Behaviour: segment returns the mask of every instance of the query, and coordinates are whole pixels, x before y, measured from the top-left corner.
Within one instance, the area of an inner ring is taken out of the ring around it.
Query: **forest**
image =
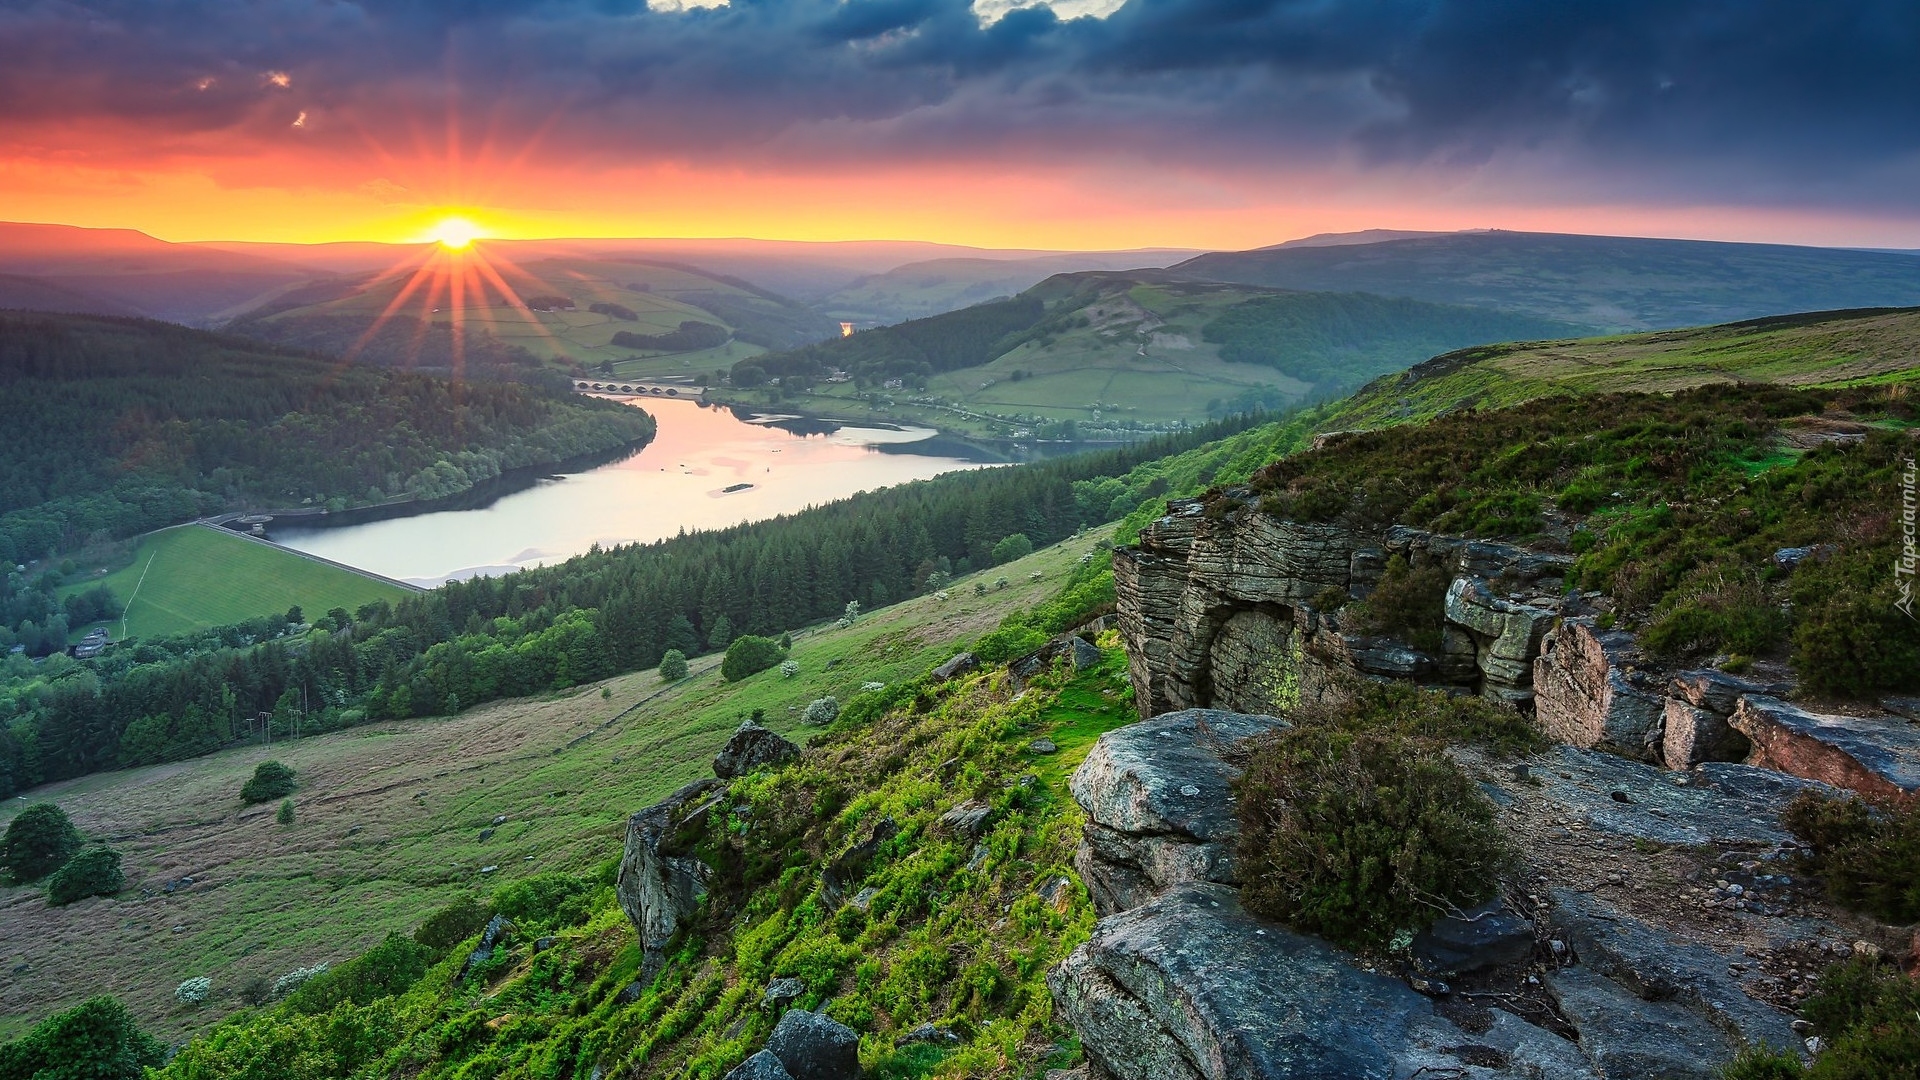
[[[20,655],[0,662],[0,798],[32,785],[107,769],[199,755],[264,729],[291,733],[296,717],[308,733],[379,719],[451,714],[484,701],[550,691],[658,664],[668,648],[690,655],[722,649],[738,634],[772,635],[843,615],[850,600],[869,608],[935,590],[950,576],[988,567],[1127,513],[1166,490],[1144,464],[1244,429],[1259,418],[1239,418],[1160,440],[1018,468],[959,473],[869,493],[790,516],[653,543],[590,551],[558,565],[455,583],[391,606],[376,602],[353,612],[305,613],[313,628],[296,636],[289,617],[275,615],[189,637],[124,643],[103,657],[82,663],[60,654],[35,667]]]
[[[0,448],[0,564],[24,563],[92,542],[121,538],[222,510],[310,505],[339,509],[397,499],[445,497],[511,469],[608,452],[652,438],[654,422],[640,409],[580,397],[543,381],[457,380],[349,363],[161,323],[121,318],[0,313],[0,429],[12,434]]]
[[[896,378],[917,387],[933,374],[988,363],[1012,346],[1012,340],[1041,322],[1046,307],[1038,297],[1024,296],[864,331],[846,337],[781,353],[760,356],[735,364],[731,375],[735,386],[753,387],[779,377],[783,385],[808,386],[838,369],[848,372],[860,386]]]

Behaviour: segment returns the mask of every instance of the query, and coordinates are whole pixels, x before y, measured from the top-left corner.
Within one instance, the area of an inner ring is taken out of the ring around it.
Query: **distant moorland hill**
[[[1193,278],[1282,288],[1351,291],[1500,309],[1620,331],[1702,325],[1793,312],[1920,303],[1920,260],[1908,255],[1836,249],[1659,239],[1489,231],[1451,234],[1325,247],[1290,247],[1202,255],[1173,267],[1175,273]]]

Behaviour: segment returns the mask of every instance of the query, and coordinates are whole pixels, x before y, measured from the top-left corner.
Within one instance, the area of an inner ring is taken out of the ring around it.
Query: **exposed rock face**
[[[713,761],[712,769],[719,779],[732,779],[765,768],[785,763],[800,756],[799,746],[774,732],[748,719],[742,723]]]
[[[674,849],[675,834],[716,805],[723,793],[717,780],[702,780],[685,786],[661,802],[630,817],[616,887],[617,896],[651,961],[664,948],[695,913],[700,899],[705,896],[710,869],[697,858]]]
[[[1541,728],[1552,739],[1582,748],[1596,748],[1642,760],[1655,760],[1660,752],[1666,706],[1662,696],[1637,684],[1631,635],[1597,629],[1591,619],[1567,619],[1546,638],[1543,652],[1534,662],[1535,712]]]
[[[1905,800],[1920,790],[1920,726],[1898,717],[1843,717],[1811,713],[1764,695],[1743,696],[1729,723],[1753,743],[1749,762],[1876,797]]]
[[[1287,725],[1274,717],[1244,715],[1208,710],[1189,710],[1164,715],[1102,735],[1070,780],[1070,791],[1089,819],[1074,861],[1100,915],[1139,905],[1173,885],[1194,880],[1234,884],[1233,847],[1238,828],[1231,801],[1231,785],[1239,770],[1221,756],[1234,741]]]
[[[1464,540],[1401,527],[1370,531],[1277,519],[1243,504],[1240,508],[1209,517],[1198,500],[1173,503],[1169,514],[1145,530],[1138,547],[1115,552],[1118,622],[1128,649],[1136,698],[1146,716],[1186,708],[1219,708],[1251,714],[1283,713],[1298,702],[1326,699],[1350,676],[1405,679],[1466,689],[1522,704],[1530,698],[1534,656],[1558,609],[1569,558],[1496,543]],[[1407,643],[1350,632],[1322,610],[1327,597],[1362,598],[1370,593],[1395,555],[1417,566],[1439,566],[1457,578],[1447,600],[1444,645],[1438,654],[1411,648]]]
[[[1077,635],[1063,634],[1052,639],[1038,650],[1009,662],[1007,669],[1015,684],[1021,685],[1063,659],[1070,661],[1074,671],[1080,671],[1100,662],[1101,654],[1098,648]]]
[[[1239,906],[1233,890],[1214,884],[1188,884],[1141,907],[1100,920],[1091,937],[1048,977],[1057,1009],[1080,1033],[1089,1058],[1097,1068],[1123,1080],[1196,1080],[1440,1076],[1583,1078],[1596,1075],[1574,1046],[1505,1012],[1494,1012],[1490,1028],[1471,1035],[1436,1013],[1432,1003],[1397,980],[1361,971],[1341,950],[1247,915]]]

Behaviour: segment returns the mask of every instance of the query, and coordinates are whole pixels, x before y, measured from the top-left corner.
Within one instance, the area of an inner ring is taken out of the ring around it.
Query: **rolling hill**
[[[921,318],[1020,293],[1059,273],[1163,267],[1196,254],[1188,249],[1144,249],[1136,251],[1071,253],[1022,258],[956,257],[913,262],[862,278],[818,300],[816,305],[831,317],[866,325],[888,324]]]
[[[1462,344],[1577,334],[1584,328],[1536,317],[1365,295],[1301,292],[1188,281],[1160,271],[1058,275],[1015,297],[736,364],[732,375],[736,393],[828,411],[865,407],[979,434],[1007,434],[1073,421],[1080,427],[1151,428],[1254,407],[1275,408],[1350,388],[1373,376]],[[777,377],[778,388],[753,390]]]
[[[1520,312],[1617,331],[1694,326],[1793,312],[1920,303],[1920,260],[1904,255],[1849,250],[1677,240],[1488,231],[1319,247],[1291,247],[1203,255],[1174,266],[1173,273],[1190,278],[1282,288],[1351,291]]]
[[[451,330],[461,328],[470,340],[489,340],[568,367],[576,366],[626,377],[692,375],[704,381],[709,372],[769,348],[792,347],[838,334],[838,325],[802,305],[744,281],[683,264],[631,259],[550,258],[524,262],[501,256],[492,244],[481,244],[470,254],[422,251],[393,270],[326,281],[287,294],[232,322],[230,330],[269,341],[353,355],[392,366],[435,366],[440,353],[450,352]],[[690,324],[706,329],[672,338]]]

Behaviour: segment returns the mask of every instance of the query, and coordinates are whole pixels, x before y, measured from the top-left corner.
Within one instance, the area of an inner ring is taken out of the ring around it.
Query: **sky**
[[[138,228],[166,239],[414,240],[454,213],[496,236],[743,236],[808,240],[901,238],[1023,248],[1252,247],[1324,231],[1489,227],[1920,249],[1920,3],[1904,0],[846,0],[0,0],[0,219]]]

